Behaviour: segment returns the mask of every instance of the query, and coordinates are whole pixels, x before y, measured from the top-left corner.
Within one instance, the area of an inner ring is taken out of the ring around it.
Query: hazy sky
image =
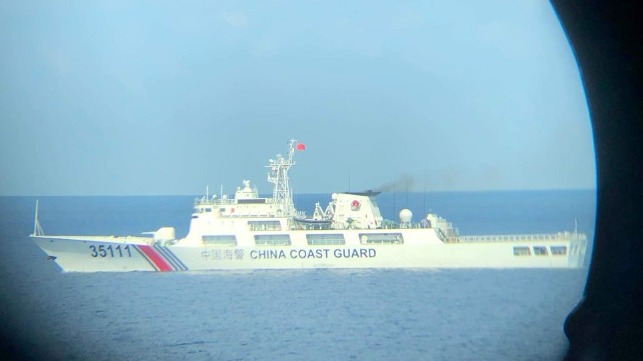
[[[352,190],[370,189],[406,176],[417,190],[470,190],[595,188],[595,161],[589,116],[578,69],[570,47],[550,3],[543,1],[228,1],[0,1],[0,195],[85,195],[200,194],[206,187],[233,191],[245,179],[251,179],[263,194],[271,192],[264,167],[268,159],[287,150],[288,139],[300,139],[308,150],[296,154],[297,165],[290,171],[295,192],[328,192],[348,190],[349,179]]]

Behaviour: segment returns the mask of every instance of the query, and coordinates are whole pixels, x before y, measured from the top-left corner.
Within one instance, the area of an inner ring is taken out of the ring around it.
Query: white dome
[[[412,214],[411,210],[407,209],[402,209],[399,213],[399,217],[401,222],[406,223],[411,222],[412,218]]]

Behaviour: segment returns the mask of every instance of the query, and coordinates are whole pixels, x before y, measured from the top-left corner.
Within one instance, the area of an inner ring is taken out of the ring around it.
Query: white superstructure
[[[413,223],[411,210],[401,209],[399,223],[383,219],[376,200],[377,191],[333,193],[330,203],[324,209],[317,203],[312,217],[308,218],[294,207],[288,172],[294,164],[294,152],[306,149],[302,143],[291,139],[287,157],[279,155],[269,161],[268,181],[273,184],[272,197],[260,197],[258,190],[247,180],[237,189],[233,198],[209,194],[196,200],[188,234],[177,240],[174,228],[164,227],[146,237],[82,236],[45,236],[36,215],[33,238],[41,249],[65,271],[85,272],[106,271],[172,271],[238,269],[313,268],[576,268],[583,266],[587,237],[577,232],[564,232],[553,234],[462,236],[446,219],[429,213],[418,223]]]

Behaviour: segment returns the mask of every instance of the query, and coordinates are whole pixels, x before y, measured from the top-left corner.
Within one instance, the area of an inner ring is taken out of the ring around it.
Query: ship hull
[[[584,256],[584,246],[574,239],[560,240],[549,242],[436,242],[428,244],[370,245],[279,246],[243,247],[210,246],[198,247],[149,245],[140,239],[99,237],[32,236],[39,247],[65,272],[115,272],[138,271],[198,271],[221,270],[333,268],[578,268],[583,267]],[[516,247],[529,250],[529,254],[516,254]],[[544,248],[547,254],[534,254],[534,248]],[[566,250],[564,254],[554,254],[553,248]]]

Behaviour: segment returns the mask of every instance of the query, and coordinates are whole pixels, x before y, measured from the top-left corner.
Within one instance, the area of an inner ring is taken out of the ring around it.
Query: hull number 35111
[[[130,245],[126,245],[125,247],[121,247],[121,244],[114,247],[111,245],[106,246],[102,245],[97,246],[95,245],[90,245],[89,248],[91,257],[98,258],[98,257],[103,258],[108,257],[113,258],[118,257],[116,258],[131,257]]]

